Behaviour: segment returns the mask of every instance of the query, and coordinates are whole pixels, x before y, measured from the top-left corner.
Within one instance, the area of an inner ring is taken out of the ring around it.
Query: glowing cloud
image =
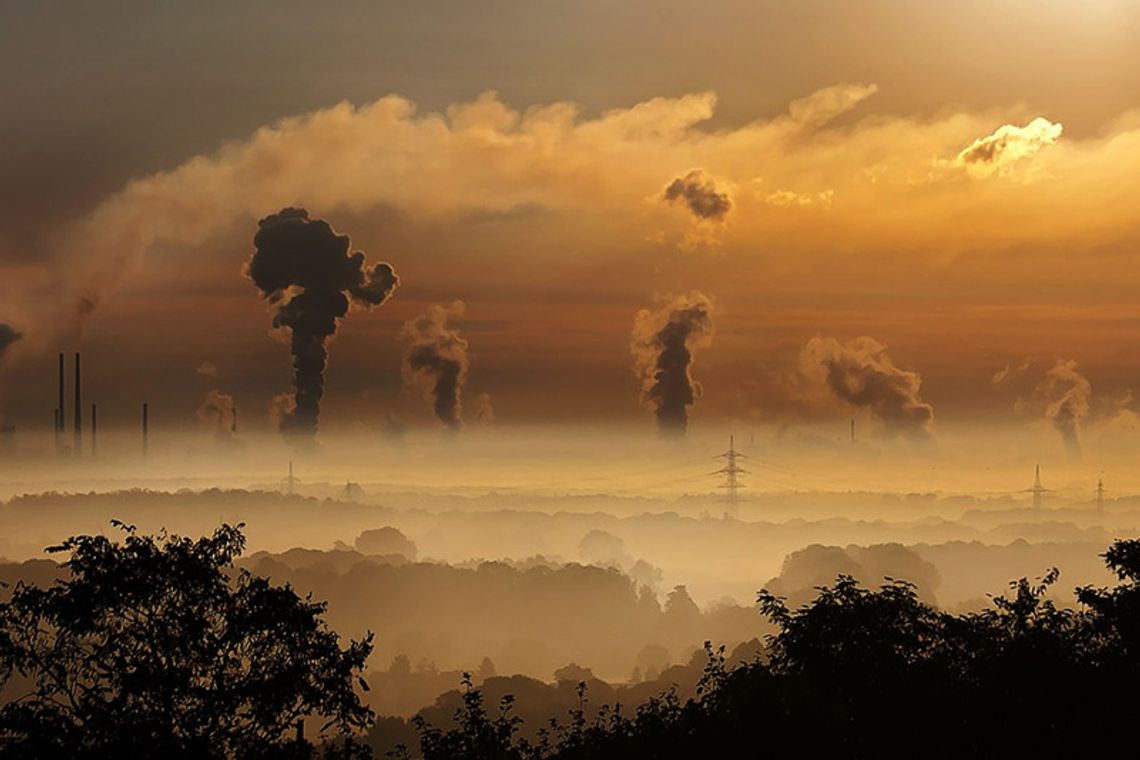
[[[974,176],[989,176],[1005,172],[1014,164],[1037,153],[1044,148],[1055,144],[1062,136],[1063,126],[1059,123],[1054,123],[1039,116],[1024,126],[1007,124],[1000,127],[991,134],[977,139],[957,155],[957,163]]]

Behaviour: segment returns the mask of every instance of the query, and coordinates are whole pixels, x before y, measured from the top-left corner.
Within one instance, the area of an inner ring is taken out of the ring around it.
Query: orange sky
[[[290,384],[288,347],[267,336],[271,316],[242,272],[257,219],[293,204],[329,221],[374,261],[390,261],[403,281],[393,300],[370,312],[350,313],[330,349],[325,420],[388,417],[432,425],[430,409],[400,375],[401,325],[433,304],[467,303],[459,329],[471,347],[466,406],[489,393],[497,421],[647,419],[629,348],[634,315],[661,296],[699,290],[715,303],[713,339],[697,349],[691,375],[704,387],[692,419],[749,419],[783,423],[862,415],[886,435],[896,414],[934,433],[940,420],[1049,421],[1056,425],[1131,424],[1140,308],[1135,305],[1140,216],[1140,79],[1133,60],[1140,10],[1126,2],[960,3],[949,9],[909,3],[747,3],[726,1],[685,7],[688,26],[670,17],[619,12],[587,24],[592,3],[558,23],[531,7],[504,4],[502,26],[464,23],[465,10],[449,4],[413,11],[355,9],[316,21],[288,3],[271,19],[228,19],[282,43],[324,29],[327,49],[299,49],[286,61],[261,38],[239,56],[219,10],[188,26],[160,12],[138,14],[139,36],[101,28],[76,53],[94,64],[91,87],[104,95],[91,107],[57,115],[60,99],[84,85],[52,62],[21,58],[13,95],[30,105],[6,143],[25,147],[5,177],[12,204],[0,243],[0,318],[24,333],[0,365],[0,408],[22,426],[51,417],[53,350],[75,346],[74,303],[95,295],[101,303],[82,329],[91,392],[124,415],[144,395],[190,426],[204,394],[216,386],[258,411]],[[885,402],[846,399],[819,369],[841,360],[885,387]],[[34,37],[70,39],[77,19],[8,13]],[[388,41],[389,59],[345,56],[356,25]],[[1071,360],[1087,386],[1049,384],[1049,370]],[[213,44],[232,65],[233,89],[212,62],[195,63]],[[172,54],[160,57],[142,31],[167,37]],[[137,142],[114,147],[116,118]],[[906,415],[925,405],[933,409],[933,422]],[[216,377],[194,372],[203,361],[217,367]],[[426,61],[408,39],[437,51]],[[664,193],[678,179],[690,195]],[[72,150],[87,135],[92,150]],[[269,425],[261,410],[248,423]]]

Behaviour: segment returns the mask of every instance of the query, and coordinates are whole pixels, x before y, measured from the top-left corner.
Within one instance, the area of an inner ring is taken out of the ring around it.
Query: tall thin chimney
[[[91,454],[93,458],[96,455],[97,451],[97,408],[95,403],[91,403],[91,410],[90,431],[91,447]]]
[[[74,449],[73,454],[76,456],[82,456],[82,415],[83,411],[81,393],[81,356],[79,352],[75,352],[75,370],[74,388]]]
[[[142,405],[142,435],[143,453],[145,457],[148,452],[148,435],[149,431],[148,410],[148,403],[144,402]]]
[[[850,422],[850,438],[852,443],[854,443],[856,439],[855,424],[855,420],[853,417]]]

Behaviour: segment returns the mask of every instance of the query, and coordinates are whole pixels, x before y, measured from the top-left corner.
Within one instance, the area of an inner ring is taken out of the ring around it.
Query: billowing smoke
[[[640,400],[655,411],[659,429],[664,433],[684,434],[688,423],[688,409],[701,395],[701,385],[692,378],[691,369],[696,349],[711,345],[714,329],[712,317],[713,303],[709,297],[697,291],[688,294],[663,298],[656,310],[643,309],[636,313],[631,339],[631,348],[634,358],[634,372],[644,381]]]
[[[1045,403],[1045,418],[1060,435],[1072,455],[1079,456],[1081,452],[1081,427],[1089,415],[1091,388],[1090,382],[1077,371],[1077,362],[1073,360],[1058,360],[1055,365],[1046,372],[1044,379],[1037,389]]]
[[[291,441],[312,441],[317,431],[327,356],[326,341],[335,333],[351,302],[369,308],[382,304],[398,286],[398,279],[390,264],[379,263],[367,269],[364,252],[350,252],[349,236],[336,234],[326,221],[309,219],[307,211],[299,208],[286,208],[261,220],[254,238],[255,251],[246,267],[246,274],[277,310],[273,320],[274,327],[289,329],[294,371],[293,408],[281,411],[279,428]]]
[[[819,386],[813,390],[823,391],[847,405],[866,410],[875,418],[883,423],[888,434],[925,436],[933,416],[933,407],[921,399],[921,377],[918,373],[897,367],[886,353],[886,346],[867,336],[843,343],[833,338],[814,337],[801,349],[798,383]]]
[[[16,330],[6,323],[0,323],[0,359],[2,359],[10,346],[23,338],[23,334]]]
[[[462,394],[469,366],[467,351],[468,343],[451,324],[451,320],[461,318],[465,310],[465,302],[455,301],[449,307],[433,304],[419,317],[404,324],[402,334],[411,341],[403,360],[403,372],[406,385],[423,387],[437,418],[453,431],[462,427]]]
[[[662,200],[669,203],[683,203],[698,220],[722,221],[732,208],[732,202],[728,193],[718,188],[717,183],[700,168],[689,171],[685,176],[675,178],[663,191]]]
[[[236,432],[236,404],[232,396],[217,389],[212,389],[207,394],[203,402],[196,411],[197,418],[204,423],[213,426],[216,435],[220,437],[228,437]]]

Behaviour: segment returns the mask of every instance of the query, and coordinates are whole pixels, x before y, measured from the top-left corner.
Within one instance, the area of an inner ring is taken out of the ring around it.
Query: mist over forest
[[[680,699],[696,698],[706,661],[704,642],[726,647],[730,663],[750,663],[779,629],[758,611],[756,593],[764,588],[794,608],[811,603],[822,588],[845,576],[871,589],[896,578],[911,583],[918,601],[954,614],[981,612],[1017,578],[1039,578],[1056,567],[1061,580],[1047,592],[1052,603],[1071,609],[1073,587],[1107,585],[1114,578],[1100,557],[1114,540],[1140,537],[1140,498],[1114,494],[1100,502],[1078,493],[1050,492],[1041,506],[1025,491],[967,493],[749,489],[728,518],[724,496],[683,482],[667,490],[635,495],[582,484],[582,488],[445,484],[417,489],[405,483],[330,482],[327,460],[293,454],[293,480],[248,479],[245,487],[193,487],[191,478],[181,481],[162,455],[145,464],[108,463],[113,478],[100,482],[90,461],[69,474],[81,488],[12,494],[0,506],[0,583],[49,585],[68,574],[44,548],[80,533],[114,536],[116,520],[145,532],[195,536],[208,534],[222,524],[241,525],[249,544],[235,567],[327,603],[327,625],[347,640],[374,633],[374,649],[362,672],[370,687],[360,698],[380,717],[366,737],[378,755],[419,741],[413,718],[448,727],[464,701],[460,682],[467,672],[490,703],[511,694],[524,721],[521,736],[533,738],[548,716],[566,714],[579,706],[578,683],[588,684],[591,720],[605,704],[641,705],[672,688]],[[682,461],[693,456],[692,446],[668,452]],[[462,456],[447,444],[432,456]],[[28,479],[47,477],[31,468],[22,473]]]

